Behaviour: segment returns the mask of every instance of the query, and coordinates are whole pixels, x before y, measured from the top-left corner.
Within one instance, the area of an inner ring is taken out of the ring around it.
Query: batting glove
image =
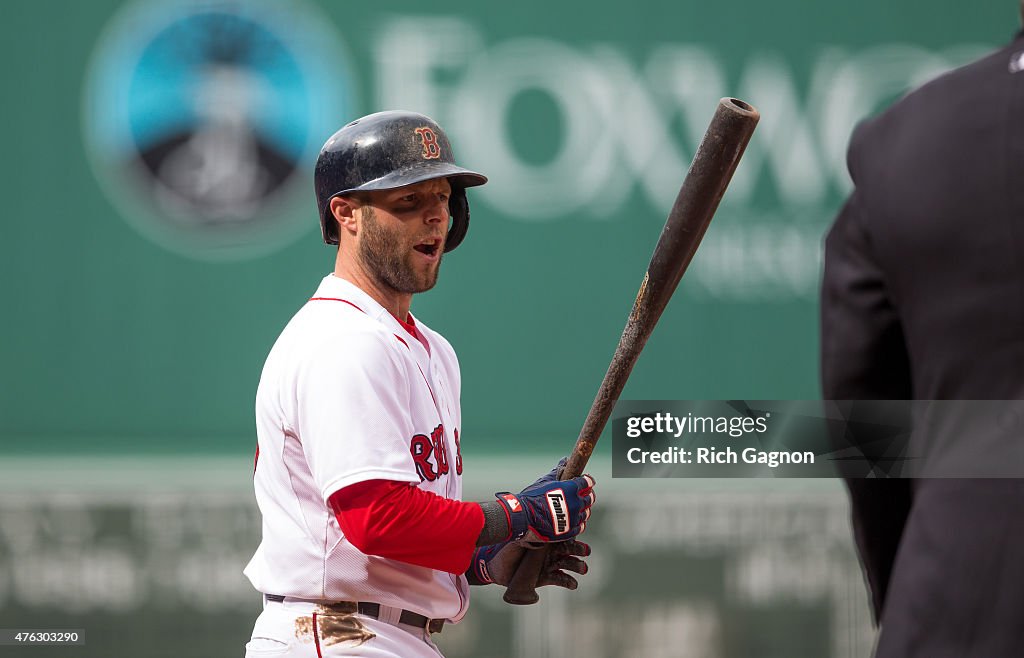
[[[494,494],[506,513],[511,533],[508,541],[524,540],[534,542],[564,541],[584,532],[586,522],[590,515],[590,509],[596,499],[593,489],[595,482],[591,476],[585,475],[570,480],[558,481],[545,481],[546,477],[529,486],[517,495],[509,492],[501,492]]]
[[[495,584],[507,586],[515,573],[524,553],[529,548],[522,542],[509,541],[490,546],[480,547],[475,550],[470,568],[466,575],[470,583],[474,585]],[[591,550],[590,545],[574,539],[568,541],[553,543],[548,551],[537,583],[537,587],[551,585],[573,590],[578,588],[578,581],[566,571],[582,575],[587,574],[588,566],[580,557],[590,556]]]
[[[568,462],[568,457],[565,455],[551,471],[537,479],[536,481],[524,489],[524,491],[539,485],[560,480],[559,479],[559,475]]]

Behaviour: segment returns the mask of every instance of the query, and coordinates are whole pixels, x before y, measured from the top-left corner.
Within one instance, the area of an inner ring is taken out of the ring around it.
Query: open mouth
[[[435,238],[427,240],[415,245],[414,249],[428,256],[434,256],[438,254],[441,246],[441,238]]]

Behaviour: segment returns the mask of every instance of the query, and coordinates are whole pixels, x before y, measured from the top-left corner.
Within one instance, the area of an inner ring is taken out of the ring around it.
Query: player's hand
[[[475,550],[472,563],[467,576],[472,584],[488,584],[492,583],[507,586],[516,570],[524,552],[530,548],[523,542],[514,542],[510,541],[495,545],[480,547]],[[574,539],[552,544],[549,549],[537,583],[537,587],[551,585],[573,590],[578,588],[578,580],[565,572],[570,571],[582,575],[587,574],[588,566],[581,558],[591,555],[590,545]]]
[[[539,478],[533,483],[524,489],[523,492],[531,488],[551,482],[558,481],[560,473],[567,463],[569,458],[566,456],[561,458],[561,459],[552,470]]]
[[[585,475],[573,479],[561,481],[542,478],[519,493],[500,492],[495,495],[507,514],[511,532],[510,541],[522,540],[534,542],[565,541],[583,532],[596,496],[593,489],[595,482],[591,476]]]

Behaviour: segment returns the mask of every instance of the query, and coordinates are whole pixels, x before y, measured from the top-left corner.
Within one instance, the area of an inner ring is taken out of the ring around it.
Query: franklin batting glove
[[[570,539],[584,531],[586,522],[590,515],[590,509],[596,499],[593,489],[595,482],[591,476],[586,475],[569,480],[559,481],[546,481],[545,477],[517,494],[502,492],[494,494],[507,515],[510,531],[509,541],[521,540],[546,542]]]
[[[533,483],[524,489],[524,490],[532,488],[536,486],[551,482],[558,481],[559,475],[568,462],[568,456],[564,456],[552,470],[539,478]]]

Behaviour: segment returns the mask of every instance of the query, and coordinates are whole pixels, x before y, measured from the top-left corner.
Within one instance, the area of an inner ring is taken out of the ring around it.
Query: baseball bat
[[[719,103],[682,184],[654,251],[616,350],[567,463],[560,474],[560,480],[581,476],[623,388],[641,352],[697,249],[728,185],[759,119],[759,112],[749,104],[735,98],[722,98]],[[520,605],[537,603],[536,585],[549,548],[525,551],[503,597],[507,603]]]

